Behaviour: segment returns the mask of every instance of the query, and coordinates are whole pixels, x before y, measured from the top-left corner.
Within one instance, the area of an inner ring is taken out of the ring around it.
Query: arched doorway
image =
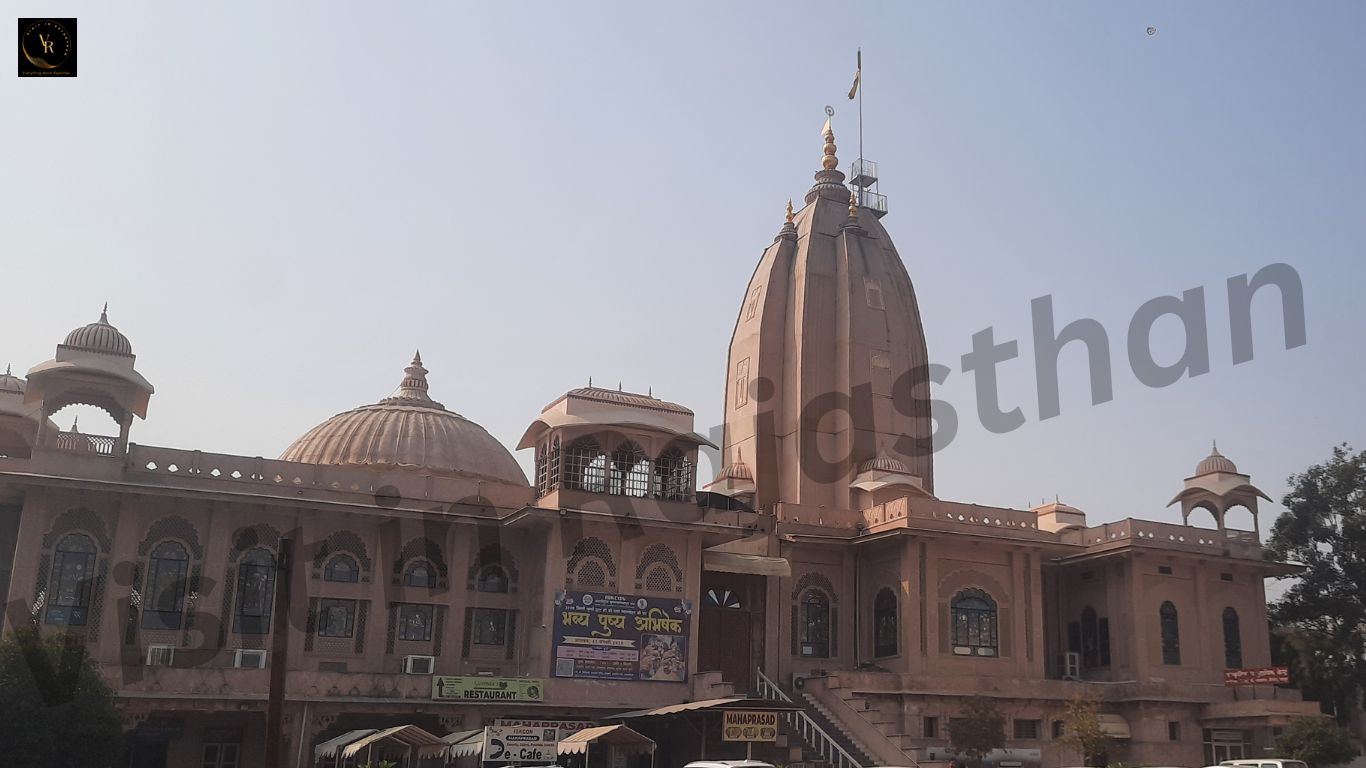
[[[698,644],[698,672],[720,671],[726,681],[734,685],[737,692],[748,693],[755,681],[754,670],[761,666],[763,655],[763,599],[764,577],[744,574],[704,571],[702,581],[702,602],[699,619]]]

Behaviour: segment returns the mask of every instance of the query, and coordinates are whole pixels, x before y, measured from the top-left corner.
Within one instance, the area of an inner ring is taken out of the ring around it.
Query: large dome
[[[63,345],[81,350],[128,356],[132,355],[131,343],[126,336],[108,322],[106,305],[98,321],[71,331],[64,340]]]
[[[480,426],[449,410],[429,397],[425,370],[419,356],[415,356],[396,395],[334,416],[311,430],[295,441],[279,456],[282,460],[324,465],[354,466],[375,469],[403,469],[438,474],[461,474],[524,487],[527,482],[521,468],[506,448]]]

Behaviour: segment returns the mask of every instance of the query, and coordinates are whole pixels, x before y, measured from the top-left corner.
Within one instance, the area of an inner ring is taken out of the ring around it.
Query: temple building
[[[744,756],[745,746],[702,731],[721,723],[720,714],[685,733],[672,718],[768,700],[784,717],[780,734],[750,748],[772,762],[829,762],[843,768],[945,764],[949,728],[967,695],[991,696],[1006,716],[1008,759],[1033,767],[1083,764],[1063,743],[1065,705],[1077,695],[1098,699],[1111,744],[1108,760],[1151,765],[1200,765],[1263,754],[1289,718],[1319,711],[1285,685],[1226,685],[1226,672],[1271,665],[1264,580],[1296,569],[1264,558],[1255,514],[1263,493],[1217,449],[1199,463],[1176,497],[1185,525],[1132,519],[1090,524],[1085,512],[1057,501],[1028,510],[976,505],[935,486],[926,341],[912,277],[876,211],[840,169],[829,123],[814,186],[764,250],[741,299],[725,373],[725,434],[719,447],[696,431],[691,409],[650,395],[588,385],[527,410],[528,478],[513,453],[474,421],[480,405],[439,403],[441,362],[414,355],[392,393],[308,427],[276,460],[132,443],[137,419],[155,418],[152,385],[138,372],[132,343],[107,316],[68,333],[49,360],[0,378],[0,594],[6,595],[4,625],[81,634],[116,692],[129,731],[127,765],[233,768],[262,764],[271,673],[284,666],[284,753],[288,765],[312,765],[385,740],[443,750],[441,760],[477,761],[483,725],[501,721],[556,722],[567,735],[621,723],[659,743],[658,761]],[[78,404],[105,410],[118,434],[63,429],[63,409]],[[718,448],[723,464],[713,479],[696,477],[701,447]],[[1237,506],[1252,512],[1253,531],[1227,528],[1226,513]]]

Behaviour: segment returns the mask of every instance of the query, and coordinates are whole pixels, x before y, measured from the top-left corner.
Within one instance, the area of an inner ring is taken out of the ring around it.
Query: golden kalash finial
[[[848,211],[851,219],[856,219],[858,214],[858,202],[856,190],[851,189],[850,194]]]
[[[826,170],[833,170],[837,169],[839,162],[836,156],[837,148],[835,142],[835,138],[831,122],[832,117],[828,117],[824,125],[822,133],[825,142],[823,150],[822,168]]]
[[[792,200],[789,198],[786,205],[786,222],[790,224],[794,222],[794,210]]]

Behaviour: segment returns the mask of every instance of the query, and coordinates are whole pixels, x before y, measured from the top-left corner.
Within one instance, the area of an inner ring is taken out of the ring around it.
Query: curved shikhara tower
[[[794,214],[789,203],[787,223],[763,254],[745,293],[729,349],[723,468],[710,489],[743,498],[768,512],[779,501],[788,515],[805,513],[814,523],[822,506],[829,512],[864,508],[900,496],[933,494],[933,480],[926,344],[912,282],[889,236],[870,209],[859,209],[839,170],[833,131],[826,121],[823,163],[802,209]]]

